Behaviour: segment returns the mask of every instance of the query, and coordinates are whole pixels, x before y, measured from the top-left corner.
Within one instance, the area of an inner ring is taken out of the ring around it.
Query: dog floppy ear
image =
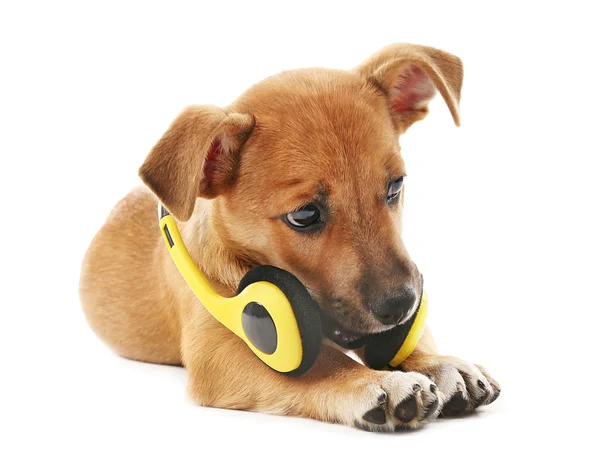
[[[173,215],[178,219],[184,221],[190,219],[197,197],[213,198],[226,191],[235,181],[238,169],[241,149],[254,128],[254,117],[248,114],[236,113],[229,113],[217,107],[209,106],[191,106],[182,112],[151,151],[139,170],[139,176]]]
[[[424,118],[428,112],[428,103],[434,96],[437,89],[443,97],[452,115],[456,125],[460,126],[459,106],[463,75],[463,66],[459,58],[446,52],[434,48],[409,44],[394,44],[384,48],[370,57],[355,69],[357,73],[372,83],[387,96],[391,115],[399,133],[403,133],[415,122]]]

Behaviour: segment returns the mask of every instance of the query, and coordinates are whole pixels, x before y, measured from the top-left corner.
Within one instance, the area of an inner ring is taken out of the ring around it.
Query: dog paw
[[[420,373],[387,372],[383,377],[379,385],[371,388],[371,399],[355,419],[354,425],[361,429],[374,432],[388,432],[415,429],[421,427],[438,416],[440,403],[438,396],[438,389],[432,381]]]
[[[487,372],[484,368],[453,357],[440,357],[439,360],[429,361],[425,368],[418,370],[433,380],[439,388],[440,403],[442,407],[441,414],[446,417],[459,416],[470,413],[478,408],[492,403],[499,397],[501,390],[499,385]]]

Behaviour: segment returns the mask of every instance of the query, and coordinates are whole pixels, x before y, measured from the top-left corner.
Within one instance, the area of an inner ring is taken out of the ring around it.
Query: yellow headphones
[[[244,341],[257,357],[274,370],[292,375],[298,375],[307,371],[314,363],[320,352],[322,340],[322,333],[319,307],[302,283],[291,273],[273,266],[259,266],[250,270],[239,283],[237,296],[226,298],[215,292],[206,278],[194,262],[186,248],[174,219],[166,208],[159,203],[158,212],[161,233],[173,260],[185,281],[208,311],[220,322]],[[409,322],[381,334],[370,336],[365,348],[366,363],[375,369],[387,365],[397,366],[412,353],[424,330],[427,313],[427,297],[424,291],[419,307]]]

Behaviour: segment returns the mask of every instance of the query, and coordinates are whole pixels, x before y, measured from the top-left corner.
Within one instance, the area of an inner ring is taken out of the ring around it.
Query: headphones
[[[194,262],[184,244],[174,218],[160,202],[158,208],[159,225],[170,255],[185,281],[208,311],[220,322],[245,342],[258,358],[274,370],[291,375],[302,375],[314,364],[321,350],[322,332],[319,307],[302,283],[292,274],[277,267],[261,265],[250,270],[242,279],[238,287],[237,295],[227,299],[217,293]],[[396,367],[411,354],[424,331],[428,308],[427,295],[423,292],[418,308],[409,321],[382,333],[368,336],[365,348],[365,362],[371,367],[377,369],[390,365]]]

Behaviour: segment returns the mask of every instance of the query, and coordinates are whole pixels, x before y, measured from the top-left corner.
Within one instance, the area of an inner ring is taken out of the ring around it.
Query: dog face
[[[427,104],[439,88],[458,124],[458,104],[463,69],[458,58],[434,49],[400,44],[382,50],[351,72],[313,69],[281,73],[253,86],[226,110],[207,107],[190,108],[183,113],[157,145],[140,170],[141,177],[175,215],[184,221],[191,216],[196,196],[212,198],[212,224],[224,247],[247,262],[276,265],[295,274],[308,288],[323,310],[324,331],[329,338],[347,348],[355,346],[364,334],[380,332],[409,319],[415,311],[421,291],[421,277],[401,239],[405,168],[397,137],[427,113]]]

